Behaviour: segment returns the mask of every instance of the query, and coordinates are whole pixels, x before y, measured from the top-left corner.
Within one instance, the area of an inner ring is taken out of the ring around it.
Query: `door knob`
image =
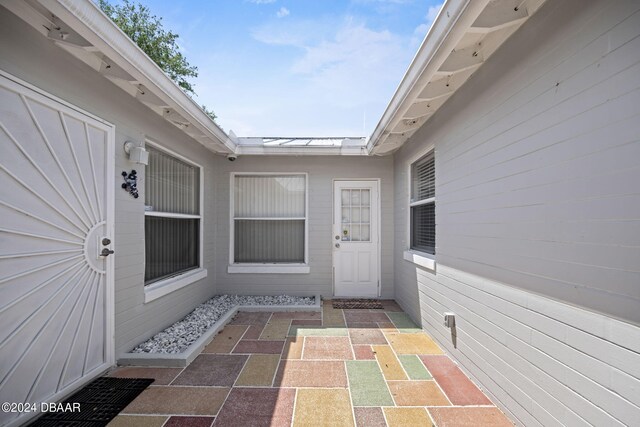
[[[111,242],[112,241],[108,238],[103,238],[101,242],[103,246],[108,246]]]
[[[109,256],[109,255],[114,253],[114,251],[112,250],[107,249],[109,248],[104,248],[101,252],[101,254],[100,255],[105,257]]]
[[[336,248],[340,248],[340,243],[336,243],[335,246]]]
[[[340,238],[339,234],[338,236],[337,234],[335,237],[335,240],[339,240]]]

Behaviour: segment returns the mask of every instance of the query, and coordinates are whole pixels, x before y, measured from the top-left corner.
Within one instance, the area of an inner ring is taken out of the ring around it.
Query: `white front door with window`
[[[0,402],[29,403],[41,408],[39,402],[54,402],[106,370],[113,362],[113,226],[114,175],[114,127],[0,73],[0,212],[0,380]],[[24,411],[2,411],[0,415],[0,425],[20,424],[35,414]]]
[[[334,296],[339,297],[379,297],[379,210],[378,181],[334,181],[334,213],[332,241],[334,274]]]

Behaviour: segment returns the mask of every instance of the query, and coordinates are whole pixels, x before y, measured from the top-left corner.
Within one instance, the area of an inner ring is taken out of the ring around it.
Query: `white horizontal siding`
[[[65,52],[0,6],[0,68],[114,124],[116,128],[115,214],[115,233],[113,237],[115,254],[115,338],[116,358],[153,334],[187,314],[199,303],[215,294],[213,253],[211,245],[205,244],[204,265],[209,271],[208,278],[144,305],[144,167],[129,162],[122,148],[126,140],[143,141],[146,136],[202,164],[204,168],[205,180],[211,180],[214,156],[208,151],[108,81],[93,70]],[[134,199],[120,187],[122,180],[120,172],[138,169],[140,198]],[[213,193],[205,193],[203,225],[215,224]],[[205,242],[213,240],[213,232],[205,229]]]
[[[256,294],[280,294],[309,295],[320,294],[327,298],[333,295],[332,257],[333,231],[333,179],[380,179],[381,239],[381,292],[383,297],[393,297],[393,194],[393,160],[390,156],[373,158],[328,156],[306,157],[272,156],[266,158],[258,156],[241,156],[234,163],[218,156],[215,169],[216,231],[216,282],[219,293]],[[229,197],[231,172],[244,173],[308,173],[309,205],[309,274],[228,274],[227,269],[229,262]]]
[[[635,425],[640,417],[640,163],[640,3],[631,1],[548,1],[395,156],[395,289],[397,301],[432,334],[489,395],[521,425]],[[404,260],[401,251],[407,248],[407,161],[433,143],[436,151],[436,272],[426,271]],[[456,313],[456,347],[450,330],[442,326],[444,311]]]

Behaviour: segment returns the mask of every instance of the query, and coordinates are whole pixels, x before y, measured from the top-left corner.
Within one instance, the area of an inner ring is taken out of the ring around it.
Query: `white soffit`
[[[90,0],[0,0],[1,4],[32,26],[38,31],[57,45],[88,65],[143,104],[207,148],[216,153],[231,153],[235,151],[236,145],[232,138],[228,135],[204,113],[198,105],[187,95],[103,13],[96,4]]]
[[[422,126],[429,120],[432,116],[503,43],[543,4],[545,0],[447,0],[418,51],[372,135],[368,143],[368,151],[373,154],[382,155],[390,154],[399,148]]]

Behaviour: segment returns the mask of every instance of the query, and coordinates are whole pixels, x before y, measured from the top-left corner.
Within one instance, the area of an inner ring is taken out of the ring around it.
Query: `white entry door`
[[[379,254],[378,181],[334,181],[334,214],[332,243],[333,251],[334,279],[334,293],[336,297],[379,297]]]
[[[113,127],[74,108],[0,71],[0,372],[0,402],[27,403],[53,402],[103,372],[113,363],[113,258],[110,254],[113,236],[114,157]],[[20,424],[34,414],[1,411],[0,425]]]

